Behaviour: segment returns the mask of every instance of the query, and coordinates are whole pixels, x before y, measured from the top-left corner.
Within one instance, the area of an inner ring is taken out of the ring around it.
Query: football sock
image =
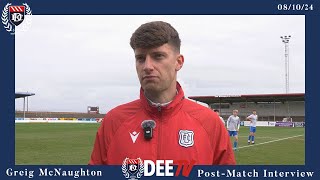
[[[238,144],[235,140],[234,142],[234,148],[237,148],[237,144]]]
[[[248,141],[249,142],[250,142],[251,136],[249,134]]]

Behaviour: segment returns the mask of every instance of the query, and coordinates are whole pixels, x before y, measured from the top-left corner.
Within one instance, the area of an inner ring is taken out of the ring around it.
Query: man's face
[[[233,111],[233,115],[236,116],[237,116],[238,112],[237,111]]]
[[[256,111],[253,111],[253,114],[256,115]]]
[[[172,86],[176,86],[176,76],[177,72],[181,69],[184,61],[183,56],[170,45],[165,43],[164,45],[154,48],[146,49],[138,48],[134,50],[136,62],[136,69],[140,83],[144,91],[148,91],[152,93],[159,93],[166,90]]]

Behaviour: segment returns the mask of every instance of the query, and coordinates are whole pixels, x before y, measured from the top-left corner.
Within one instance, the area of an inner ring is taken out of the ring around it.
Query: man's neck
[[[161,93],[157,93],[145,92],[145,97],[146,95],[147,99],[153,103],[158,103],[163,104],[171,102],[177,94],[177,90],[175,86],[174,88],[168,89],[168,90]]]

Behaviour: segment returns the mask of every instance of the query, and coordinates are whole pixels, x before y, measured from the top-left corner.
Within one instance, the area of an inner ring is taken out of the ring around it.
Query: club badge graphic
[[[180,130],[179,133],[179,144],[184,147],[189,147],[193,146],[194,142],[194,132],[189,130]]]
[[[133,159],[125,158],[124,162],[123,160],[122,169],[123,174],[127,179],[134,180],[139,179],[143,175],[144,169],[143,160],[142,162],[141,158]]]
[[[5,29],[12,34],[15,34],[16,28],[17,26],[21,25],[21,31],[25,31],[30,27],[31,23],[31,17],[32,13],[31,9],[27,3],[23,3],[23,5],[11,5],[11,3],[7,3],[5,7],[3,9],[1,19]]]

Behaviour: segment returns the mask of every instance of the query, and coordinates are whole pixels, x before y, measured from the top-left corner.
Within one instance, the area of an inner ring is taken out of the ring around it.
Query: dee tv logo
[[[142,177],[142,175],[146,177],[155,175],[158,176],[178,176],[182,173],[182,176],[189,177],[190,174],[195,162],[194,160],[189,161],[185,160],[156,160],[155,162],[151,160],[144,160],[144,162],[141,158],[133,159],[125,158],[122,165],[122,172],[125,177],[126,178],[132,180],[138,179]],[[174,171],[174,165],[177,165],[177,168],[175,172]]]

